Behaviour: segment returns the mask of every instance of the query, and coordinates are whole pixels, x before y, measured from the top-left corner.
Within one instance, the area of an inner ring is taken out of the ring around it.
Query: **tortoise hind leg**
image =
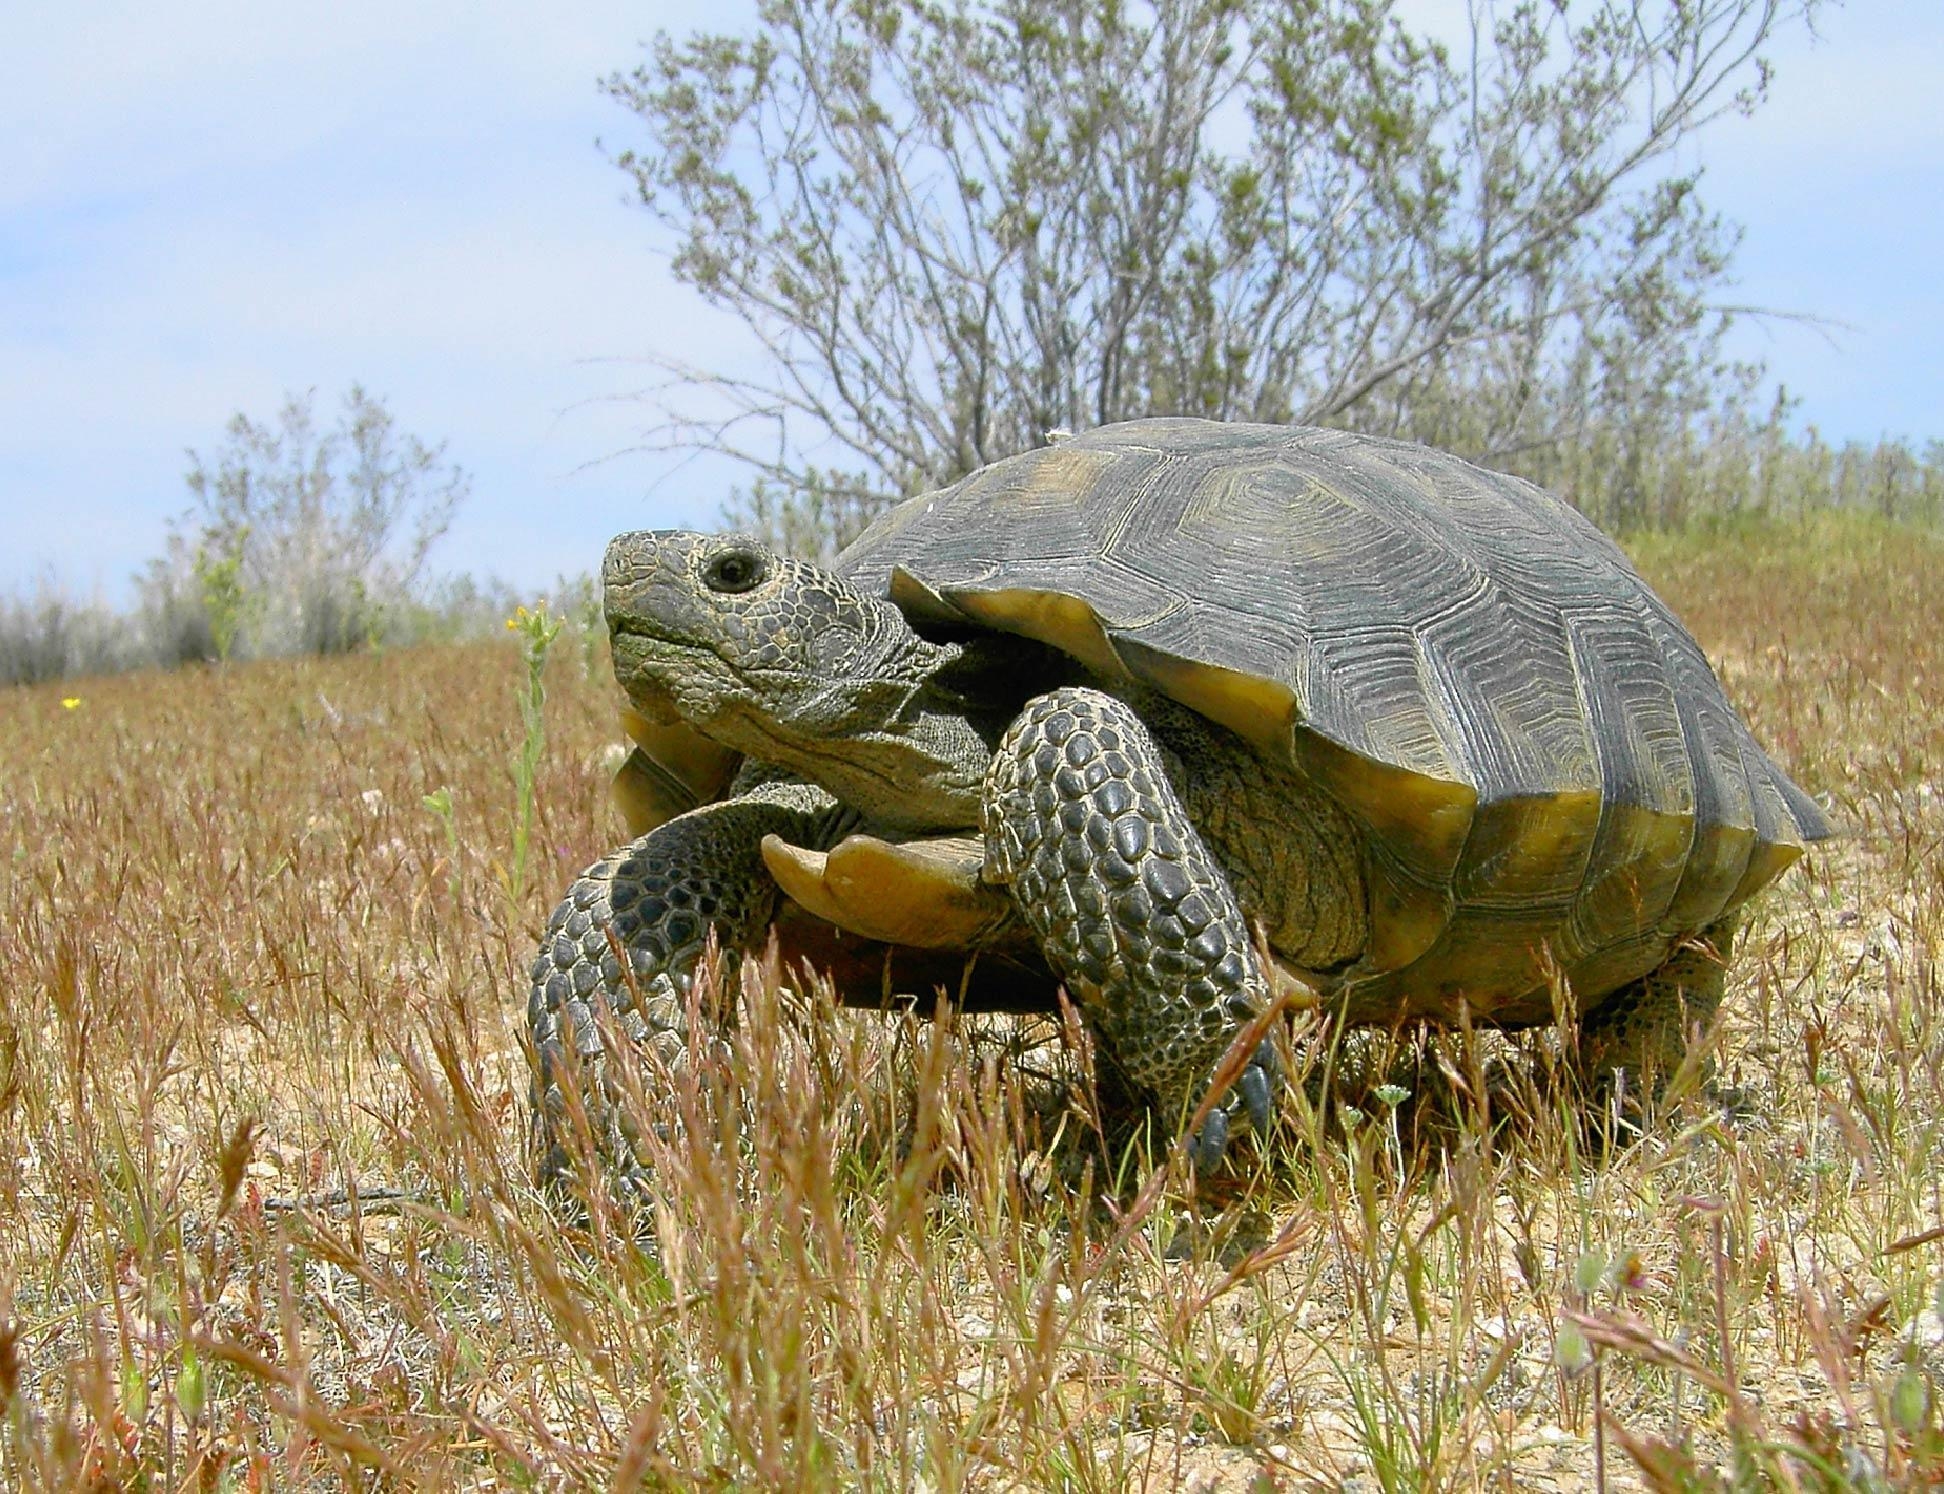
[[[1732,915],[1676,947],[1664,964],[1607,997],[1582,1020],[1579,1048],[1580,1071],[1594,1093],[1618,1099],[1623,1110],[1632,1110],[1657,1099],[1682,1065],[1696,1035],[1706,1031],[1720,1004],[1737,921]]]

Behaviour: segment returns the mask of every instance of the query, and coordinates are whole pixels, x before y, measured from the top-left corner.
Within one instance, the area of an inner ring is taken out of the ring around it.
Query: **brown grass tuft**
[[[751,964],[728,1043],[640,1086],[661,1183],[650,1253],[611,1212],[566,1227],[527,1182],[522,972],[552,897],[619,833],[604,800],[611,691],[578,660],[555,654],[526,890],[511,897],[520,657],[487,645],[70,684],[0,696],[0,1236],[0,1481],[19,1484],[292,1485],[1004,1488],[1922,1488],[1944,1480],[1944,713],[1944,543],[1909,528],[1827,517],[1642,541],[1641,566],[1692,624],[1760,738],[1834,809],[1845,833],[1753,910],[1716,1043],[1716,1078],[1612,1157],[1591,1156],[1547,1040],[1466,1033],[1310,1037],[1279,1134],[1191,1196],[1134,1135],[1099,1133],[1084,1046],[1051,1022],[878,1020]]]

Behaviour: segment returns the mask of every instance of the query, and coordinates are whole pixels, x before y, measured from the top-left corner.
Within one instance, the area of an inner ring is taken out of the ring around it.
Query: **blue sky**
[[[684,31],[744,14],[741,0],[531,5],[359,0],[303,7],[262,0],[183,0],[164,6],[84,3],[0,7],[0,592],[50,571],[71,589],[118,599],[184,503],[185,447],[214,448],[232,411],[273,414],[284,390],[316,387],[327,409],[354,378],[386,398],[404,429],[438,440],[474,475],[474,494],[434,564],[506,577],[529,589],[593,563],[608,534],[627,527],[711,520],[733,468],[625,452],[645,417],[621,396],[643,375],[627,360],[647,350],[710,360],[744,346],[732,322],[705,309],[667,276],[652,225],[594,141],[626,146],[631,118],[595,86],[660,28]],[[1737,342],[1802,399],[1802,416],[1833,437],[1944,436],[1944,113],[1933,90],[1944,61],[1944,2],[1854,0],[1772,54],[1779,71],[1770,105],[1751,121],[1723,121],[1701,146],[1707,200],[1746,228],[1736,298],[1846,323],[1833,337],[1786,323],[1743,329]],[[1458,0],[1415,0],[1410,10],[1448,25]]]

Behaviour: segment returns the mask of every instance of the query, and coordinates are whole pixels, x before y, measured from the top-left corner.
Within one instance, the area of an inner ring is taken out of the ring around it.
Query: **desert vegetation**
[[[1299,1081],[1275,1134],[1199,1185],[1097,1110],[1085,1042],[1052,1021],[896,1018],[836,1009],[815,983],[752,964],[726,1053],[679,1079],[646,1071],[643,1102],[685,1122],[661,1148],[651,1242],[602,1209],[570,1225],[527,1182],[524,966],[558,886],[622,833],[606,801],[613,698],[599,635],[529,616],[497,642],[260,662],[14,689],[0,711],[0,857],[0,1481],[38,1487],[354,1484],[828,1488],[1922,1488],[1944,1476],[1944,906],[1935,872],[1944,838],[1944,731],[1932,706],[1944,620],[1944,545],[1923,529],[1866,515],[1822,513],[1639,537],[1636,557],[1701,638],[1757,733],[1831,807],[1843,830],[1755,906],[1704,1075],[1642,1136],[1590,1137],[1546,1034],[1290,1032]]]
[[[724,519],[826,554],[887,504],[1073,427],[1154,413],[1319,422],[1424,440],[1539,480],[1614,530],[1699,637],[1758,737],[1832,812],[1840,831],[1754,906],[1706,1052],[1643,1130],[1590,1121],[1553,1032],[1340,1031],[1314,1013],[1281,1031],[1294,1079],[1276,1127],[1203,1179],[1109,1101],[1079,1025],[1054,1019],[859,1012],[775,957],[704,975],[696,998],[735,1017],[677,1073],[643,1059],[637,1097],[656,1164],[653,1217],[560,1207],[529,1181],[527,963],[558,890],[624,833],[609,800],[616,698],[591,584],[561,582],[547,606],[488,582],[429,580],[427,556],[466,491],[466,474],[355,386],[332,423],[302,394],[188,457],[188,505],[126,609],[71,596],[51,575],[0,614],[0,1485],[47,1488],[424,1487],[891,1489],[1917,1489],[1944,1485],[1944,726],[1944,446],[1826,439],[1765,377],[1725,356],[1734,232],[1704,206],[1694,138],[1763,100],[1766,43],[1816,14],[1815,0],[1478,6],[1469,57],[1410,32],[1384,0],[1163,0],[1149,7],[761,3],[752,34],[662,38],[605,89],[635,117],[615,159],[672,247],[675,276],[757,338],[761,372],[654,357],[644,447],[743,458]]]
[[[671,249],[674,277],[746,328],[760,360],[649,350],[644,447],[726,454],[749,476],[728,514],[789,548],[833,550],[888,505],[1069,430],[1155,415],[1330,425],[1424,442],[1539,481],[1609,527],[1637,528],[1859,485],[1756,369],[1731,357],[1727,333],[1739,319],[1815,312],[1816,307],[1748,307],[1733,288],[1737,228],[1710,209],[1694,146],[1765,103],[1773,43],[1816,22],[1819,0],[1472,4],[1433,20],[1382,0],[1162,0],[1148,7],[1048,6],[1029,0],[920,5],[764,0],[754,27],[663,36],[606,87],[634,116],[616,159]],[[1844,454],[1844,467],[1876,461],[1901,491],[1917,453],[1889,442]],[[1935,495],[1937,452],[1928,450],[1915,489]]]
[[[462,576],[430,577],[426,561],[470,491],[470,477],[437,446],[401,429],[384,401],[354,383],[344,394],[335,421],[319,421],[315,390],[289,393],[273,417],[234,413],[215,448],[187,451],[185,508],[167,523],[162,550],[137,578],[128,604],[77,597],[50,572],[28,592],[0,598],[0,686],[205,661],[317,654],[485,634],[513,604],[503,584]]]

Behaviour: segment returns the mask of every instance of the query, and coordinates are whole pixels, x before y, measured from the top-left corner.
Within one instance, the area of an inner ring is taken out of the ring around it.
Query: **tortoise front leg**
[[[1169,777],[1167,758],[1138,715],[1121,700],[1094,690],[1068,687],[1031,700],[1006,734],[990,766],[982,814],[990,879],[1010,884],[1021,913],[1117,1067],[1183,1119],[1200,1099],[1223,1052],[1268,1000],[1268,984],[1252,948],[1247,921],[1226,877],[1193,825]],[[1280,1076],[1271,1046],[1265,1042],[1235,1085],[1248,1120],[1266,1132]],[[1220,1161],[1235,1114],[1233,1097],[1213,1111],[1190,1147],[1198,1168]]]
[[[670,1066],[684,1063],[689,1049],[685,1007],[693,970],[712,933],[726,956],[735,957],[761,940],[776,910],[778,888],[762,862],[761,839],[772,832],[799,844],[827,844],[840,817],[834,800],[822,790],[803,783],[775,782],[674,818],[585,870],[553,913],[531,969],[528,1019],[535,1066],[532,1101],[538,1176],[544,1185],[571,1179],[575,1118],[564,1082],[569,1053],[596,1154],[623,1192],[638,1194],[646,1177],[612,1063],[626,1056],[609,1052],[605,1027],[617,1029],[634,1044],[650,1047]],[[627,955],[628,973],[623,973],[615,945]]]

